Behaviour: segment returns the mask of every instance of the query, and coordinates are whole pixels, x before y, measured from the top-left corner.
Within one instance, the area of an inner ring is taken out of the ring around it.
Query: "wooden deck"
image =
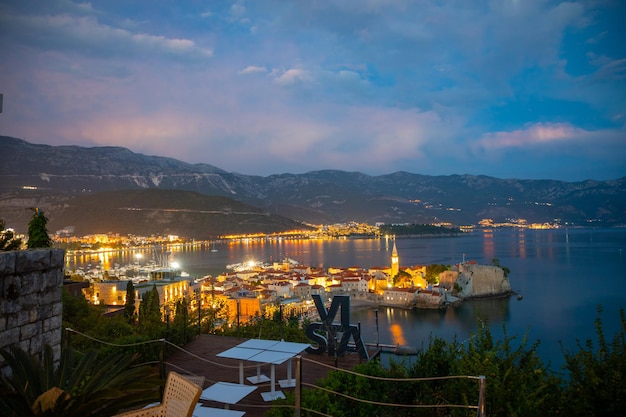
[[[218,354],[247,340],[241,338],[211,335],[200,335],[185,346],[182,350],[175,352],[168,357],[166,363],[166,370],[173,370],[180,373],[205,377],[204,389],[219,381],[235,383],[239,383],[239,360],[217,357]],[[319,355],[302,352],[302,381],[311,384],[324,377],[335,365],[335,358],[327,354]],[[271,402],[265,402],[259,393],[270,391],[270,382],[257,384],[257,389],[238,403],[228,407],[232,410],[246,411],[246,417],[260,417],[271,408]],[[362,362],[357,352],[348,352],[343,356],[337,359],[337,368],[342,369],[350,369]],[[257,363],[244,361],[244,377],[256,376],[257,372]],[[276,366],[276,381],[287,378],[287,362]],[[209,407],[224,408],[224,404],[216,402],[202,401]],[[270,376],[270,364],[261,364],[261,370],[263,374]],[[369,353],[371,359],[380,353],[375,348],[370,348]],[[277,383],[275,389],[285,392],[293,391],[295,388],[281,388]],[[294,360],[291,377],[295,377],[296,365]],[[246,380],[246,384],[252,385]]]

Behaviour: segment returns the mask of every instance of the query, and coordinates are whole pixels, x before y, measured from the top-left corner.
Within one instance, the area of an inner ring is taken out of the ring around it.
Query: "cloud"
[[[285,86],[294,84],[299,83],[309,83],[315,80],[311,72],[298,68],[293,68],[282,72],[277,70],[272,73],[275,75],[275,82],[279,85]]]
[[[528,153],[533,161],[555,160],[567,151],[567,163],[584,165],[599,172],[626,175],[625,168],[614,156],[623,152],[626,58],[616,36],[622,28],[613,23],[621,8],[600,2],[553,2],[541,0],[456,2],[387,0],[325,0],[317,2],[243,1],[203,3],[139,2],[130,7],[123,2],[74,3],[66,0],[34,1],[0,5],[0,47],[4,53],[0,66],[0,85],[5,95],[1,132],[37,142],[128,146],[135,151],[218,165],[223,169],[253,174],[311,170],[319,168],[358,170],[371,173],[418,169],[425,173],[483,173],[497,176],[513,167],[529,168]],[[564,175],[561,166],[553,176]],[[574,168],[566,175],[576,177]]]
[[[261,73],[265,73],[267,72],[267,68],[260,66],[256,66],[250,65],[239,71],[239,74],[246,75],[244,74]]]
[[[504,131],[489,133],[485,134],[478,142],[478,146],[487,150],[492,149],[516,147],[526,147],[530,145],[576,140],[588,136],[589,132],[566,123],[537,123],[526,126],[522,129],[518,129],[513,131]]]
[[[155,56],[185,57],[195,59],[206,59],[214,56],[211,48],[198,46],[193,40],[181,38],[171,38],[161,35],[154,35],[146,33],[135,33],[125,29],[100,23],[97,18],[90,16],[73,16],[65,14],[59,15],[0,15],[0,27],[5,27],[0,32],[17,42],[46,51],[60,51],[100,58],[109,57],[116,57],[133,58],[139,55],[146,57]]]
[[[626,80],[626,57],[621,59],[611,59],[606,57],[603,59],[598,59],[594,60],[600,65],[593,77],[598,80],[609,81],[615,80],[619,80],[623,81]]]

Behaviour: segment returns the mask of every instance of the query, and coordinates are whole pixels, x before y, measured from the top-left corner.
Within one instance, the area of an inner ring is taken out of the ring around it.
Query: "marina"
[[[415,310],[370,306],[354,308],[353,321],[360,322],[365,343],[376,343],[375,309],[378,309],[378,336],[381,344],[421,347],[432,337],[463,341],[468,340],[482,319],[486,319],[495,336],[502,335],[502,326],[511,335],[528,336],[529,340],[541,340],[538,350],[542,358],[556,370],[563,364],[562,344],[565,349],[576,349],[576,340],[595,339],[594,321],[601,305],[604,329],[609,337],[619,329],[619,310],[626,305],[626,282],[622,276],[626,266],[626,233],[624,229],[603,229],[582,228],[545,230],[495,229],[479,230],[456,237],[396,239],[401,265],[450,264],[462,261],[465,253],[466,259],[489,265],[494,257],[511,270],[510,278],[512,289],[523,296],[522,301],[514,297],[501,299],[475,300],[442,311]],[[227,266],[250,260],[276,260],[286,256],[315,267],[348,266],[374,267],[389,264],[393,241],[381,239],[317,240],[226,242],[217,245],[219,252],[189,248],[172,249],[172,255],[192,277],[201,277],[207,274],[217,275],[227,271]],[[134,254],[130,251],[104,257],[102,263],[134,263]]]

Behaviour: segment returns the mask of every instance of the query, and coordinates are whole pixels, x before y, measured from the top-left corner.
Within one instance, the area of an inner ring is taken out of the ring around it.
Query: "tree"
[[[537,353],[540,340],[530,343],[526,334],[520,339],[514,336],[509,336],[504,325],[502,339],[498,340],[494,338],[486,320],[482,319],[476,333],[459,352],[459,359],[454,362],[452,373],[459,375],[485,375],[487,380],[486,405],[489,416],[519,417],[536,415],[559,415],[562,395],[561,380],[550,372]],[[460,383],[454,391],[460,400],[468,397],[469,388],[464,390]]]
[[[214,334],[219,327],[227,325],[230,312],[225,298],[221,297],[215,297],[213,289],[207,301],[208,308],[205,309],[202,314],[202,332],[212,334]]]
[[[439,275],[440,273],[448,270],[449,268],[448,266],[440,264],[433,264],[426,266],[425,279],[429,284],[438,284],[439,280]]]
[[[403,270],[400,270],[393,278],[393,285],[396,286],[399,284],[406,285],[407,282],[411,283],[412,281],[412,276],[407,272]]]
[[[126,291],[126,299],[124,309],[124,315],[127,320],[130,324],[134,324],[136,316],[135,311],[135,292],[134,285],[132,280],[128,280]]]
[[[187,343],[190,335],[189,328],[191,321],[187,299],[186,297],[182,297],[175,302],[174,307],[174,315],[171,324],[171,330],[168,336],[168,340],[174,343],[182,345]]]
[[[27,246],[29,249],[38,248],[48,248],[52,246],[52,242],[48,234],[46,226],[48,221],[43,212],[38,208],[33,208],[33,215],[28,226],[28,239]]]
[[[565,368],[568,372],[570,381],[565,395],[566,415],[575,416],[612,416],[621,414],[626,406],[626,320],[623,309],[620,310],[621,327],[614,337],[612,341],[607,340],[601,321],[602,308],[598,306],[598,313],[595,323],[597,341],[595,347],[592,340],[588,340],[583,344],[578,342],[579,352],[564,352],[566,363]]]
[[[505,266],[501,266],[500,261],[498,258],[493,258],[492,260],[492,264],[497,267],[501,268],[503,271],[504,277],[507,278],[510,272],[510,270],[509,268]]]
[[[102,357],[94,350],[88,351],[79,357],[69,348],[62,350],[59,365],[55,366],[52,348],[46,344],[42,362],[15,346],[0,352],[11,370],[10,376],[2,378],[0,382],[0,409],[3,414],[18,417],[45,417],[49,416],[82,417],[90,416],[99,417],[111,416],[122,410],[147,404],[158,400],[161,382],[154,368],[147,365],[138,365],[138,355],[110,354]]]
[[[139,311],[139,323],[142,328],[147,329],[157,329],[162,323],[160,305],[160,297],[155,284],[149,292],[145,293],[140,304]]]
[[[504,328],[504,340],[494,340],[487,324],[479,326],[478,332],[465,343],[447,342],[438,338],[431,338],[429,345],[418,352],[409,365],[392,361],[389,367],[384,367],[377,360],[357,365],[353,371],[365,375],[398,379],[407,378],[441,377],[446,379],[418,381],[383,381],[367,378],[342,371],[333,371],[314,385],[325,389],[302,390],[302,407],[339,417],[374,415],[400,417],[418,416],[431,417],[465,417],[476,414],[475,410],[470,411],[460,408],[446,407],[446,405],[460,405],[477,406],[479,397],[477,380],[463,376],[487,376],[486,403],[487,415],[491,417],[573,415],[561,413],[562,405],[561,379],[549,373],[536,351],[539,342],[530,345],[525,337],[521,340],[508,336]],[[416,409],[375,405],[370,402],[381,402],[393,404],[414,404],[435,406]],[[287,416],[291,410],[284,408],[276,408],[265,414],[272,417]],[[278,401],[277,405],[294,403],[289,394],[284,402]],[[444,378],[450,376],[459,376],[462,378]]]
[[[11,229],[5,229],[5,221],[2,219],[0,219],[0,251],[7,251],[18,250],[21,246],[21,239],[15,237],[14,231]]]

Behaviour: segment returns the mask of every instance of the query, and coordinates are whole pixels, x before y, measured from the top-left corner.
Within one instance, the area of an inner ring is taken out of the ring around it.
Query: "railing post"
[[[69,328],[65,328],[64,330],[65,336],[65,346],[63,346],[67,349],[71,348],[71,339],[70,341],[71,336],[71,332]]]
[[[294,412],[295,417],[301,417],[301,395],[302,391],[301,390],[302,368],[302,356],[296,356],[296,374],[295,397],[295,414]]]
[[[159,353],[159,361],[160,375],[162,379],[165,379],[166,375],[165,364],[165,340],[161,338],[161,345]]]
[[[201,306],[202,300],[201,296],[201,292],[199,289],[198,294],[197,306],[198,312],[198,336],[202,335],[201,334],[201,325],[202,313]]]
[[[375,314],[375,321],[376,339],[376,349],[379,349],[379,334],[378,315],[378,309],[376,309],[374,310]]]
[[[237,329],[237,337],[240,337],[240,312],[241,314],[240,306],[240,302],[239,298],[237,298],[236,303],[236,309]]]
[[[486,378],[484,375],[480,375],[482,376],[479,376],[479,402],[477,412],[477,417],[486,417],[485,395],[486,385]]]

